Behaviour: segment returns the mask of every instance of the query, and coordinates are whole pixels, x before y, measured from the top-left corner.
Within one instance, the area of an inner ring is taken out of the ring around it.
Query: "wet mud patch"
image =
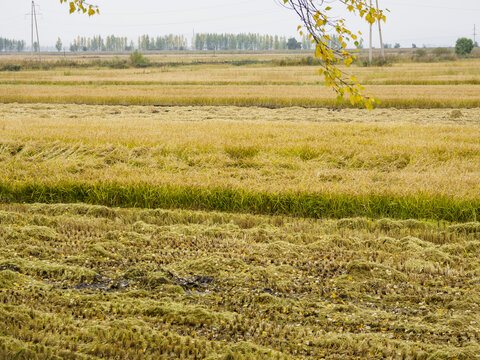
[[[189,291],[194,292],[205,292],[206,290],[211,288],[215,281],[213,277],[200,275],[188,278],[184,278],[176,277],[172,278],[172,281],[183,288],[188,293]]]
[[[111,278],[106,276],[99,276],[92,282],[79,282],[72,285],[65,283],[49,283],[64,290],[77,290],[85,292],[119,292],[137,289],[144,289],[150,291],[175,290],[173,287],[178,287],[178,293],[182,288],[187,294],[194,293],[203,293],[209,290],[218,290],[218,286],[214,287],[215,283],[215,279],[209,276],[199,275],[188,277],[179,277],[170,272],[157,271],[145,276],[132,277],[128,276],[124,277]],[[0,267],[0,271],[3,270],[20,271],[20,269],[14,266]]]

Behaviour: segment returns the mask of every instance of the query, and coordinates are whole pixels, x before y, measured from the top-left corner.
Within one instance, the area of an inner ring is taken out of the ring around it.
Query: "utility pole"
[[[40,47],[39,36],[37,19],[36,8],[34,1],[32,1],[31,14],[27,14],[32,16],[31,17],[31,61],[33,61],[35,48],[34,45],[34,26],[35,24],[37,42],[36,42],[38,49],[39,60],[41,61],[41,56]]]
[[[195,30],[193,29],[192,44],[192,51],[196,50],[195,49]]]
[[[372,33],[372,26],[373,26],[370,22],[370,32],[369,49],[369,61],[370,65],[372,63],[373,55],[373,50]],[[372,7],[372,0],[370,0],[370,7]]]
[[[33,39],[34,35],[33,25],[34,21],[33,19],[34,15],[34,10],[33,12],[34,7],[34,3],[32,0],[31,15],[31,61],[33,61],[34,43]]]
[[[476,29],[476,24],[474,24],[474,29],[473,36],[474,46],[476,46],[476,34],[477,36]]]
[[[379,33],[381,49],[381,54],[384,61],[385,59],[385,53],[383,41],[381,26],[381,20],[378,20]],[[376,2],[377,12],[379,9],[378,0],[376,0]]]
[[[41,60],[41,51],[39,37],[38,27],[37,20],[36,12],[34,3],[32,0],[34,16],[35,20],[36,33],[37,37],[37,42],[39,57],[40,62]]]

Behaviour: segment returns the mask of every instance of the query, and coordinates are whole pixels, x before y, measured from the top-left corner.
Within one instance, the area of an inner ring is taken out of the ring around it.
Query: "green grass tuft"
[[[258,148],[251,146],[228,146],[224,148],[225,153],[230,157],[235,160],[239,160],[250,159],[256,156],[259,152]]]

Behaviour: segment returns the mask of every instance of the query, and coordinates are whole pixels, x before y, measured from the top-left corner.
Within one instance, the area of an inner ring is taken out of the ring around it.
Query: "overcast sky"
[[[66,46],[77,36],[110,35],[126,36],[135,42],[140,34],[159,35],[172,33],[185,35],[191,40],[193,31],[225,33],[253,32],[291,36],[296,34],[296,28],[299,22],[295,14],[291,11],[280,6],[276,0],[201,0],[166,1],[158,0],[89,0],[101,7],[101,15],[89,18],[80,14],[68,15],[68,5],[60,5],[58,0],[35,0],[38,5],[40,42],[43,46],[53,46],[59,35]],[[404,47],[410,47],[413,42],[419,46],[452,46],[458,37],[473,37],[473,25],[477,23],[477,32],[480,33],[480,0],[380,0],[380,7],[390,9],[387,22],[384,26],[384,42],[393,44],[397,42]],[[30,19],[26,14],[30,12],[31,0],[2,0],[2,11],[0,15],[0,37],[26,40],[30,42]],[[352,28],[362,30],[366,36],[368,27],[363,23],[355,19],[350,22]],[[335,15],[346,16],[342,11]],[[378,36],[374,43],[378,47]]]

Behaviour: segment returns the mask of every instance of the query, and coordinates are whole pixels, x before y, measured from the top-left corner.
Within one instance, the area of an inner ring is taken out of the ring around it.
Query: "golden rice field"
[[[480,109],[463,109],[458,116],[453,110],[392,110],[378,109],[371,112],[356,110],[331,111],[326,109],[283,108],[279,109],[227,107],[177,107],[56,105],[0,104],[0,154],[3,164],[0,174],[3,183],[24,184],[101,183],[148,184],[153,187],[170,185],[209,188],[243,189],[258,192],[293,192],[347,194],[364,196],[389,194],[406,197],[420,194],[441,197],[477,199],[480,189]]]
[[[300,106],[304,107],[351,106],[348,102],[337,103],[335,94],[329,89],[325,87],[304,85],[300,86],[270,85],[237,85],[233,86],[205,85],[169,85],[165,86],[151,85],[118,85],[114,86],[94,85],[35,85],[3,85],[0,90],[0,101],[4,103],[67,103],[98,105],[122,105],[203,106],[209,105],[214,106],[228,105],[242,106],[283,107]],[[450,93],[451,87],[443,85],[429,86],[422,85],[416,86],[401,85],[391,86],[373,85],[367,87],[366,91],[373,96],[380,99],[380,107],[419,108],[433,108],[474,107],[479,105],[478,85],[459,85],[454,94]]]
[[[348,102],[337,103],[335,94],[329,89],[324,87],[317,66],[273,66],[267,63],[240,66],[229,64],[188,65],[174,66],[175,61],[164,66],[142,69],[68,68],[54,68],[50,70],[30,70],[3,72],[0,81],[0,103],[69,103],[99,105],[201,105],[222,105],[280,107],[300,106],[305,107],[350,106]],[[477,87],[480,83],[479,59],[472,59],[434,64],[428,63],[399,63],[390,67],[378,68],[351,67],[347,71],[355,75],[366,87],[366,92],[380,100],[379,107],[423,108],[478,107],[479,101]],[[239,57],[239,61],[245,61],[244,57]]]
[[[318,74],[318,66],[275,66],[271,64],[257,64],[237,66],[226,63],[198,65],[186,63],[181,66],[171,66],[176,63],[170,59],[158,68],[132,68],[122,69],[96,68],[55,68],[48,70],[27,70],[7,72],[3,72],[1,79],[2,84],[14,83],[70,83],[74,84],[83,83],[143,84],[148,83],[157,85],[177,83],[182,84],[206,84],[213,83],[238,85],[259,84],[289,84],[293,85],[302,84],[317,84],[322,82],[322,78]],[[479,59],[469,59],[460,61],[439,63],[398,63],[391,66],[381,67],[363,67],[353,66],[348,69],[349,73],[354,74],[363,83],[369,83],[383,85],[395,82],[401,84],[408,84],[412,82],[422,82],[427,85],[436,82],[463,82],[478,83],[480,79]],[[208,58],[204,61],[214,62],[216,58]],[[236,61],[248,61],[241,57]]]
[[[0,359],[476,359],[480,353],[480,65],[477,58],[439,63],[398,62],[386,67],[351,67],[352,71],[381,102],[372,112],[335,101],[335,96],[323,85],[316,66],[279,66],[274,62],[286,54],[157,54],[149,56],[165,65],[144,68],[111,69],[104,66],[51,67],[0,72],[0,324]],[[15,61],[21,64],[25,59],[0,56],[0,64]],[[74,61],[92,61],[92,54]]]

